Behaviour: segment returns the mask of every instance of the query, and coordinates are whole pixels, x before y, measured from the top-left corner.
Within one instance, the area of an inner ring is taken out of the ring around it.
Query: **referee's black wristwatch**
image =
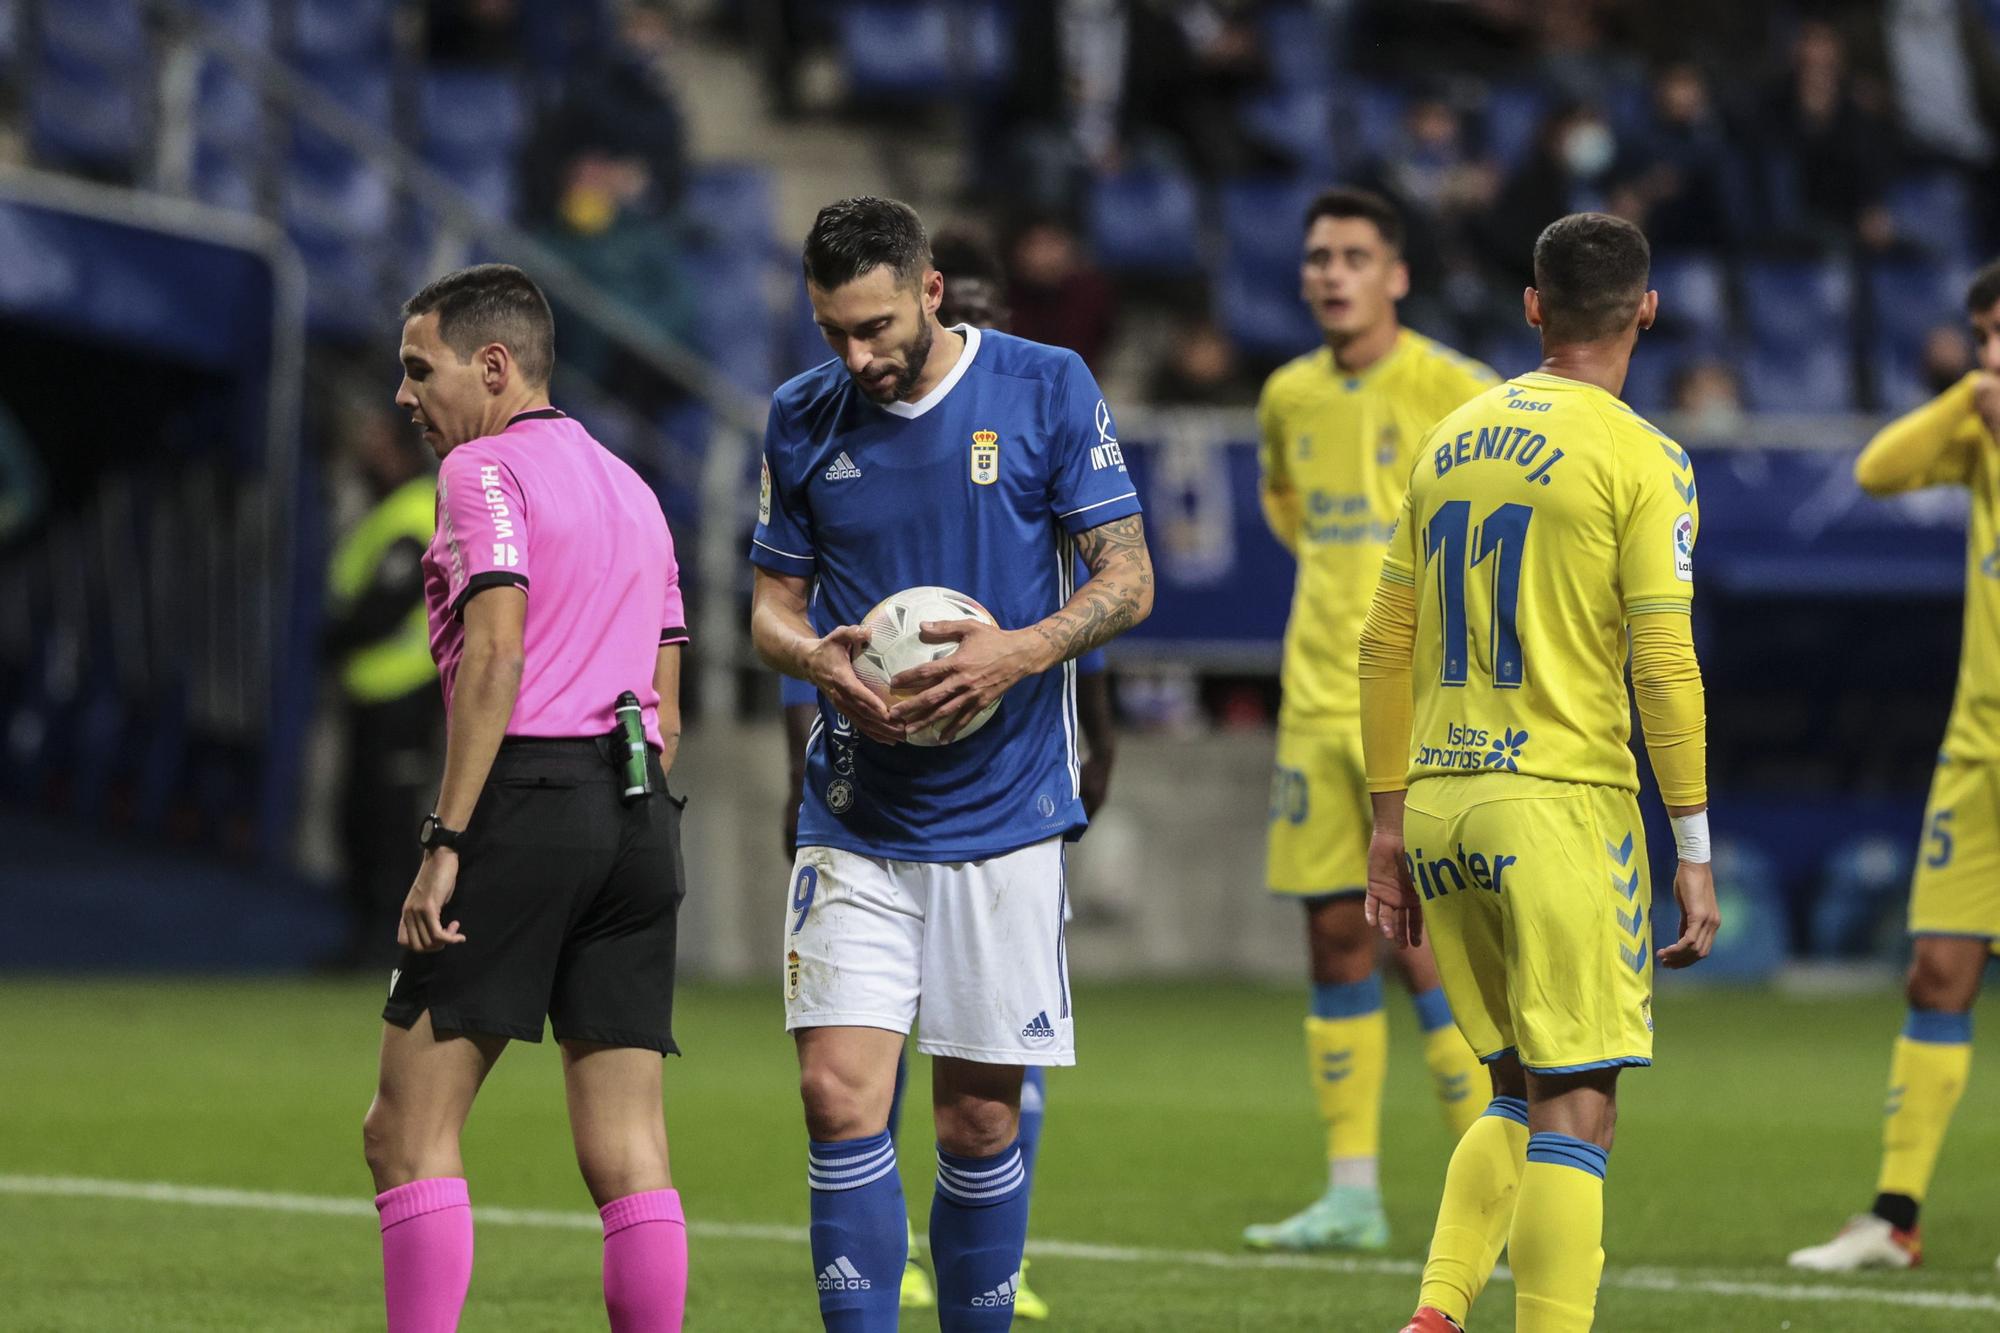
[[[464,831],[450,829],[442,824],[434,812],[425,816],[420,825],[419,843],[426,852],[439,846],[457,851]]]

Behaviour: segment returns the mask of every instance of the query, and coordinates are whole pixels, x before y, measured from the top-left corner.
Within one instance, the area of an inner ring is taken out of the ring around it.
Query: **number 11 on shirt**
[[[1517,624],[1517,612],[1526,535],[1534,513],[1532,507],[1516,503],[1503,504],[1486,517],[1474,535],[1470,566],[1467,561],[1470,502],[1462,499],[1443,502],[1432,517],[1425,531],[1425,565],[1436,558],[1444,645],[1441,683],[1451,688],[1467,685],[1469,666],[1469,632],[1465,598],[1467,571],[1491,559],[1493,620],[1489,631],[1493,647],[1493,671],[1495,688],[1519,688],[1525,676]]]

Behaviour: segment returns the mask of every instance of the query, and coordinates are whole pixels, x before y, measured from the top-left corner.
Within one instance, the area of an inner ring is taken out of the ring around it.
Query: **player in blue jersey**
[[[1073,1027],[1063,939],[1063,837],[1085,825],[1076,737],[1074,660],[1140,621],[1152,608],[1153,578],[1136,497],[1102,393],[1076,355],[968,325],[946,330],[935,318],[943,290],[920,219],[902,203],[858,197],[822,209],[806,242],[803,266],[816,320],[838,359],[787,382],[772,397],[755,543],[752,636],[766,664],[816,686],[822,714],[809,748],[784,943],[787,1023],[797,1042],[809,1143],[813,1266],[827,1329],[894,1330],[908,1235],[894,1145],[886,1130],[898,1053],[920,1017],[919,1049],[931,1055],[939,1166],[929,1232],[942,1329],[1003,1329],[1011,1322],[1027,1218],[1024,1168],[1016,1140],[1023,1067],[1074,1064]],[[898,675],[893,707],[860,683],[851,663],[867,610],[895,591],[929,583],[975,597],[997,620],[927,623],[926,639],[959,645],[953,655]],[[949,743],[931,748],[902,744],[906,731],[937,723]],[[960,741],[957,730],[997,700],[991,721]],[[1074,587],[1075,553],[1091,576]]]
[[[941,326],[964,324],[1005,331],[1007,320],[1003,266],[984,239],[969,231],[942,229],[932,237],[933,264],[944,278],[943,298],[937,313]],[[1106,795],[1115,757],[1116,731],[1103,650],[1094,650],[1077,659],[1077,712],[1084,744],[1080,791],[1087,818],[1094,818]],[[799,801],[804,782],[807,744],[819,713],[818,693],[811,685],[788,676],[780,676],[780,699],[788,758],[788,794],[783,806],[782,841],[787,857],[796,854]],[[1018,1138],[1026,1179],[1024,1187],[1031,1197],[1047,1095],[1042,1066],[1028,1066],[1024,1074]],[[931,1276],[911,1254],[901,1280],[901,1308],[930,1309],[937,1303]],[[1028,1286],[1025,1259],[1015,1301],[1016,1317],[1039,1322],[1050,1317],[1049,1305]],[[898,1140],[908,1064],[907,1046],[898,1063],[887,1128],[892,1141]]]

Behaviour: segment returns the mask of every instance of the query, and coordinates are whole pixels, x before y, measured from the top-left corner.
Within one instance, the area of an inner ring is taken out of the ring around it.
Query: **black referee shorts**
[[[651,760],[656,791],[628,805],[622,800],[623,779],[610,763],[608,741],[510,738],[503,744],[461,843],[457,889],[441,915],[460,922],[464,941],[427,955],[404,949],[382,1017],[406,1030],[428,1009],[434,1029],[541,1041],[545,1016],[558,1038],[679,1053],[671,1029],[679,906],[685,891],[680,841],[682,798],[669,797],[656,757]]]

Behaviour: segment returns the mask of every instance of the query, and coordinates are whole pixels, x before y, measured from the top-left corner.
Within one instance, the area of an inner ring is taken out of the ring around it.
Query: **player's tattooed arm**
[[[1051,666],[1078,657],[1110,641],[1146,618],[1152,608],[1154,575],[1140,515],[1133,515],[1078,533],[1076,547],[1091,575],[1064,608],[1032,627],[1054,655]]]

